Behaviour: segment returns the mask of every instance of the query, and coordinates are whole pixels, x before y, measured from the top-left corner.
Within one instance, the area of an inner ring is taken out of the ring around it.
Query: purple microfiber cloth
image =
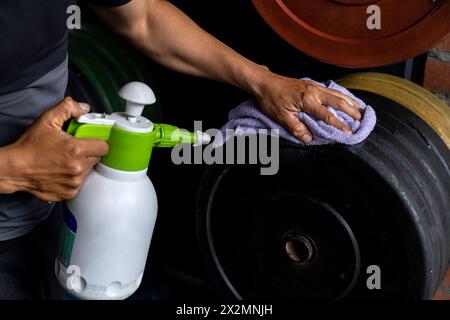
[[[308,127],[313,136],[313,141],[308,145],[323,145],[337,143],[348,145],[353,145],[361,142],[366,139],[373,130],[377,121],[374,109],[355,96],[348,90],[332,81],[329,81],[324,84],[306,78],[300,80],[307,80],[312,81],[322,86],[339,91],[349,96],[359,103],[363,109],[363,116],[361,121],[355,120],[344,112],[328,106],[327,108],[353,132],[353,135],[349,135],[334,127],[314,118],[307,113],[300,112],[297,117]],[[219,146],[226,142],[231,136],[227,134],[227,129],[233,129],[235,135],[242,135],[257,132],[263,128],[265,133],[269,129],[278,129],[280,137],[298,144],[305,144],[289,132],[289,131],[266,115],[259,109],[255,100],[247,100],[229,112],[229,121],[221,130],[222,136],[226,139],[215,139],[215,145]]]

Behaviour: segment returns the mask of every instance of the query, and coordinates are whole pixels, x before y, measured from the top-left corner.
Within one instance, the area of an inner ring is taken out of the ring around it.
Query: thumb
[[[66,97],[65,99],[56,106],[45,113],[43,117],[49,121],[54,127],[61,128],[67,120],[69,120],[72,118],[77,118],[89,112],[90,106],[85,103],[81,103],[77,102],[70,97]]]

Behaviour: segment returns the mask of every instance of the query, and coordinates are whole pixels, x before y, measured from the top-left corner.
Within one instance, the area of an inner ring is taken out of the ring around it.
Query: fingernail
[[[90,109],[90,108],[89,104],[85,103],[79,103],[79,107],[84,111],[88,112]]]
[[[307,134],[302,137],[302,141],[306,144],[310,144],[312,141],[312,136],[308,134]]]
[[[344,131],[346,134],[351,135],[354,133],[350,130],[346,128],[345,127]]]

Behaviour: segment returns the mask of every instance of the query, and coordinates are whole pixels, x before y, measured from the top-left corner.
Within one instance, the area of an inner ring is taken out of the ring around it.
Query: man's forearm
[[[93,6],[96,13],[115,31],[126,38],[140,50],[160,63],[172,69],[189,74],[218,80],[232,84],[249,92],[255,96],[262,111],[291,131],[293,135],[308,145],[312,140],[312,135],[306,125],[299,120],[298,112],[306,112],[317,118],[351,135],[350,129],[324,106],[330,106],[345,112],[358,121],[362,116],[357,102],[337,91],[325,88],[311,81],[301,80],[282,76],[271,72],[266,68],[247,59],[236,52],[198,27],[192,20],[168,2],[163,0],[133,0],[126,4],[115,8],[106,9]]]
[[[100,16],[104,16],[105,20],[114,30],[128,39],[133,45],[158,62],[174,70],[192,75],[210,78],[232,84],[256,95],[259,88],[258,84],[263,74],[267,73],[266,68],[247,59],[200,28],[187,16],[169,2],[160,0],[148,1],[145,20],[129,28],[121,26],[118,22],[112,23],[111,16],[106,16],[99,11]]]

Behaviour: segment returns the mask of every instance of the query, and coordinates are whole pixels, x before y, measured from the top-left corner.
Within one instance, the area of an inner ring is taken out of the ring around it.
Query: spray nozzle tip
[[[196,138],[197,136],[196,142],[194,145],[194,146],[198,146],[208,144],[211,142],[211,136],[205,133],[200,131],[196,131]]]

